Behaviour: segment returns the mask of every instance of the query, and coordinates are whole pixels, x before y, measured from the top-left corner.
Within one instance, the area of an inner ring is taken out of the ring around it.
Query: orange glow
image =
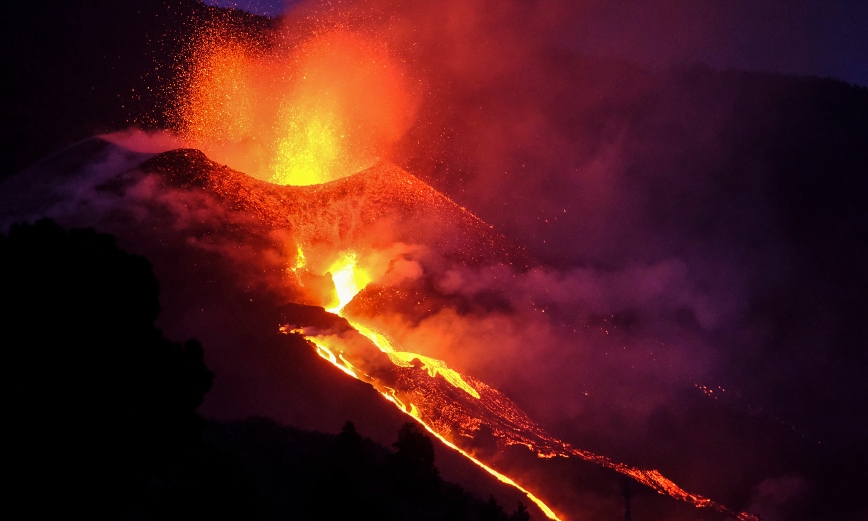
[[[440,375],[449,383],[455,387],[460,389],[476,399],[480,398],[479,393],[465,381],[459,372],[449,368],[444,361],[410,352],[398,351],[388,337],[348,318],[351,325],[360,333],[369,339],[379,350],[387,355],[393,364],[402,367],[413,367],[413,361],[419,361],[430,377],[435,378]],[[342,316],[342,310],[361,290],[371,282],[371,277],[368,272],[358,266],[357,257],[355,253],[350,252],[343,255],[333,263],[329,270],[333,280],[339,304],[326,310]],[[299,245],[299,258],[304,259],[304,255]]]
[[[333,112],[326,109],[303,111],[295,109],[285,109],[282,113],[285,124],[283,135],[277,142],[277,150],[272,167],[273,173],[271,181],[278,184],[291,185],[307,185],[318,184],[331,179],[331,173],[338,168],[338,161],[344,156],[339,137],[342,131],[340,121]]]
[[[315,344],[317,348],[317,353],[323,358],[327,360],[347,374],[357,379],[358,377],[351,367],[347,364],[346,360],[341,357],[341,363],[338,362],[338,357],[336,357],[330,348],[320,344]]]
[[[413,360],[418,360],[423,364],[423,368],[427,371],[430,377],[434,378],[439,374],[449,383],[455,387],[464,391],[476,399],[480,398],[479,393],[464,380],[460,373],[448,367],[444,361],[408,352],[392,352],[387,354],[390,359],[395,365],[407,367],[413,367]]]
[[[550,507],[532,493],[510,478],[489,467],[444,437],[423,419],[418,409],[413,403],[407,408],[397,396],[395,389],[387,388],[389,392],[381,390],[381,395],[394,404],[403,412],[411,416],[430,433],[451,449],[456,451],[469,460],[502,482],[519,490],[543,511],[548,518],[557,521],[561,521]],[[372,377],[365,374],[362,378],[342,355],[335,356],[332,349],[339,349],[338,347],[328,348],[319,337],[315,341],[309,337],[305,337],[313,343],[319,355],[346,374],[360,380],[367,381]],[[476,398],[480,397],[477,391],[464,382],[459,373],[453,371],[463,386],[457,385],[450,380],[451,384],[463,389]],[[412,353],[401,353],[389,352],[389,358],[393,360],[406,360],[411,354],[413,358],[424,358]],[[378,336],[380,341],[384,341],[385,337],[376,333],[371,336]],[[429,376],[436,376],[437,372],[433,373],[429,370]],[[442,364],[443,362],[432,359],[427,359]],[[407,355],[393,358],[396,354]],[[285,332],[298,332],[294,331],[283,330]],[[440,373],[446,379],[446,375],[441,372]],[[403,362],[395,365],[402,366]]]
[[[296,263],[294,270],[298,270],[306,266],[306,258],[302,249],[301,246],[297,246]]]
[[[403,412],[411,416],[448,447],[456,451],[501,481],[521,491],[545,513],[547,517],[556,521],[561,521],[545,503],[513,480],[481,462],[448,440],[424,420],[417,407],[411,403],[408,408],[398,397],[395,389],[379,385],[371,376],[360,372],[344,357],[338,336],[306,336],[304,330],[281,328],[282,333],[302,333],[316,348],[317,354],[348,375],[374,385],[386,399],[393,403]],[[396,350],[392,342],[387,336],[348,319],[351,325],[374,345],[397,367],[414,367],[414,361],[418,360],[431,378],[442,376],[445,381],[476,399],[480,399],[480,393],[467,382],[459,372],[449,368],[443,361],[413,353]],[[339,302],[337,306],[327,310],[341,316],[343,308],[371,281],[370,275],[358,266],[356,254],[351,252],[342,256],[332,264],[330,270]],[[299,245],[299,258],[305,258]]]
[[[391,340],[385,335],[377,332],[359,323],[355,323],[351,322],[351,325],[364,336],[371,340],[380,351],[387,354],[395,353],[396,351],[392,344]]]
[[[417,408],[411,404],[411,410],[409,414],[418,420],[422,426],[443,443],[450,448],[458,452],[475,464],[480,467],[500,481],[513,487],[521,491],[533,502],[539,507],[548,518],[559,521],[557,515],[542,501],[510,478],[496,471],[478,460],[468,453],[452,443],[435,431],[428,425],[420,419]]]
[[[267,37],[255,37],[217,25],[204,29],[187,50],[176,103],[170,117],[185,144],[199,149],[212,159],[260,180],[282,185],[320,185],[358,172],[386,157],[414,120],[417,101],[402,62],[383,44],[370,36],[339,27],[319,28],[299,38],[275,30]],[[708,507],[747,521],[757,519],[745,513],[736,513],[706,498],[686,492],[657,471],[634,468],[576,448],[548,434],[503,394],[470,376],[450,368],[444,361],[403,350],[383,332],[345,316],[353,330],[337,334],[282,327],[282,333],[303,335],[320,356],[349,376],[372,385],[382,396],[424,426],[434,436],[501,481],[523,491],[550,519],[559,519],[545,503],[515,481],[484,464],[459,446],[462,438],[471,438],[484,426],[490,429],[497,447],[522,445],[542,458],[575,457],[612,469],[667,495],[700,507]],[[334,183],[291,191],[261,188],[239,172],[224,169],[208,180],[213,190],[267,221],[292,224],[290,231],[306,244],[327,244],[333,251],[304,252],[299,244],[296,257],[281,266],[302,281],[300,270],[313,270],[320,276],[328,265],[338,302],[327,310],[341,316],[353,298],[382,273],[344,249],[370,246],[355,229],[385,221],[383,212],[355,208],[358,200],[352,199],[351,219],[340,221],[341,213],[325,207],[331,200],[347,200],[345,193],[357,194],[358,185]],[[397,168],[382,169],[366,200],[374,207],[384,188],[394,197],[382,206],[437,208],[477,231],[488,226],[425,184]],[[399,183],[401,192],[390,190]]]
[[[275,33],[263,41],[217,26],[204,30],[189,48],[172,118],[184,144],[200,149],[213,159],[259,179],[281,185],[320,185],[355,173],[380,161],[412,123],[417,102],[400,61],[382,44],[370,37],[340,27],[322,28],[299,39]],[[384,333],[346,317],[354,330],[345,335],[323,334],[282,327],[282,332],[304,335],[318,355],[348,375],[372,385],[381,395],[423,425],[434,436],[501,481],[520,490],[551,519],[559,519],[545,503],[515,481],[484,464],[459,446],[462,437],[472,438],[482,426],[489,428],[498,447],[523,445],[540,457],[577,457],[619,472],[664,494],[699,507],[708,507],[746,521],[757,519],[749,514],[734,512],[706,498],[686,492],[656,470],[634,468],[576,448],[549,435],[503,394],[470,376],[449,368],[446,362],[402,349]],[[307,201],[322,188],[313,186],[292,194],[257,187],[256,196],[237,194],[243,175],[223,169],[221,179],[209,179],[218,193],[241,202],[242,207],[259,211],[262,217],[283,223],[292,203],[294,227],[304,241],[329,242],[337,251],[361,246],[321,214],[310,212]],[[327,310],[343,316],[345,306],[384,270],[361,265],[356,252],[341,253],[329,267],[338,303]],[[389,180],[400,179],[406,196],[400,202],[411,207],[424,202],[434,208],[452,208],[455,204],[406,173],[387,170]],[[299,271],[311,265],[322,267],[338,253],[333,251],[308,259],[300,246],[286,270],[301,280]],[[475,227],[485,224],[461,209],[460,217]],[[346,226],[352,230],[357,220]]]
[[[253,79],[249,65],[252,58],[248,48],[231,40],[226,42],[221,41],[221,45],[199,49],[195,56],[197,66],[189,72],[189,86],[185,96],[181,98],[181,109],[185,116],[184,124],[187,137],[196,144],[205,139],[222,140],[237,140],[253,131],[252,101],[246,94],[252,87]]]
[[[329,270],[332,276],[338,300],[337,306],[327,309],[330,313],[340,314],[341,310],[351,301],[353,297],[361,291],[371,280],[370,275],[364,270],[357,267],[356,253],[348,253],[333,263]]]
[[[388,336],[345,316],[350,325],[398,369],[417,368],[417,361],[435,382],[438,375],[451,386],[463,391],[473,399],[463,402],[428,387],[422,381],[411,381],[408,388],[398,389],[384,385],[377,377],[365,372],[364,367],[357,367],[349,360],[357,357],[363,365],[371,354],[359,353],[347,336],[308,334],[303,328],[283,331],[301,334],[312,343],[320,356],[350,376],[370,384],[403,412],[411,416],[440,441],[501,481],[521,491],[551,519],[558,520],[558,515],[539,498],[512,479],[480,461],[448,438],[451,426],[459,424],[470,437],[483,423],[490,428],[499,445],[524,445],[541,458],[576,457],[616,471],[663,494],[699,507],[713,509],[733,516],[742,521],[759,521],[753,516],[743,512],[735,512],[705,497],[688,493],[656,470],[635,468],[574,447],[547,434],[502,394],[483,383],[449,368],[443,361],[398,349]],[[339,305],[329,310],[343,317],[343,308],[371,281],[370,273],[359,267],[355,253],[347,253],[334,262],[330,270],[338,295]]]
[[[412,124],[416,105],[415,97],[409,90],[403,66],[385,46],[368,37],[340,28],[319,31],[296,43],[276,30],[264,41],[219,27],[211,27],[202,31],[188,50],[173,119],[176,128],[188,145],[198,148],[214,159],[262,180],[283,185],[315,185],[346,176],[371,166],[388,153],[391,147]]]

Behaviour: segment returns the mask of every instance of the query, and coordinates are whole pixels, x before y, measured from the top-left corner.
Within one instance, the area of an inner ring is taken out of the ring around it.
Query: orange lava
[[[376,277],[349,248],[357,248],[363,223],[377,223],[396,209],[435,208],[440,211],[399,221],[396,227],[413,240],[429,236],[428,245],[451,244],[463,258],[482,259],[477,248],[484,243],[485,252],[502,250],[504,260],[512,256],[484,223],[400,169],[385,167],[356,179],[340,179],[375,165],[412,124],[417,101],[401,61],[373,37],[339,26],[312,31],[299,38],[274,29],[262,36],[217,25],[204,28],[187,52],[172,118],[183,140],[215,160],[264,181],[280,185],[305,186],[286,193],[287,187],[259,186],[224,167],[221,176],[208,178],[210,188],[261,219],[289,227],[296,238],[331,246],[328,261],[309,258],[299,245],[293,264],[285,269],[298,277],[309,262],[324,262],[337,290],[331,312],[341,315],[346,305]],[[576,448],[546,433],[502,393],[478,380],[453,369],[443,361],[404,350],[383,333],[350,319],[351,334],[332,334],[284,326],[281,331],[303,335],[322,357],[347,375],[368,383],[448,446],[499,479],[525,493],[550,519],[559,519],[552,509],[526,488],[482,462],[459,446],[461,437],[472,438],[483,424],[490,429],[499,446],[523,445],[542,458],[577,457],[617,471],[664,494],[699,507],[711,508],[746,521],[757,521],[752,515],[734,512],[706,498],[686,492],[657,471],[634,468]],[[442,239],[437,225],[465,223],[465,235]]]
[[[210,161],[197,151],[180,150],[162,154],[143,165],[142,170],[178,187],[190,189],[201,187],[222,199],[227,207],[253,217],[271,230],[291,229],[294,240],[286,251],[282,272],[297,287],[308,276],[340,271],[352,264],[351,272],[365,272],[364,277],[351,274],[345,296],[333,302],[351,301],[368,280],[375,281],[386,273],[386,268],[372,269],[371,256],[353,255],[354,245],[377,243],[381,245],[412,241],[447,251],[459,262],[471,262],[482,257],[494,262],[521,264],[523,257],[511,251],[489,227],[422,182],[393,166],[382,164],[368,171],[322,185],[306,187],[278,186],[262,182]],[[367,383],[406,414],[412,415],[430,431],[491,473],[498,472],[461,448],[461,440],[474,437],[483,425],[490,430],[498,447],[522,445],[542,458],[576,457],[619,472],[664,494],[696,506],[714,509],[745,521],[757,519],[749,514],[735,512],[709,499],[685,491],[657,471],[631,467],[571,446],[549,435],[504,394],[469,375],[454,371],[458,379],[446,379],[448,365],[435,364],[396,345],[386,334],[354,321],[350,327],[331,332],[286,325],[281,331],[305,336],[319,355],[346,374]],[[381,229],[364,225],[386,221],[395,223],[386,236]],[[516,481],[501,474],[508,484]],[[309,252],[301,245],[311,245]]]
[[[412,123],[416,104],[403,67],[387,48],[370,37],[339,27],[317,31],[301,41],[294,41],[275,28],[266,36],[255,36],[216,25],[202,29],[187,52],[179,92],[172,116],[176,129],[189,146],[202,150],[211,158],[260,179],[283,185],[314,185],[349,175],[371,166],[384,156]]]
[[[448,447],[456,451],[501,481],[520,490],[551,519],[559,519],[552,509],[526,488],[477,459],[448,439],[451,425],[462,425],[470,438],[482,423],[487,424],[501,445],[524,445],[541,458],[564,457],[577,457],[623,474],[663,494],[702,508],[710,508],[735,517],[742,521],[758,521],[756,517],[744,512],[736,512],[705,497],[687,492],[656,470],[638,469],[574,447],[547,434],[510,400],[498,391],[471,377],[448,368],[445,362],[413,353],[398,350],[387,336],[349,318],[350,326],[367,339],[397,367],[416,369],[415,362],[420,362],[431,380],[420,380],[417,376],[405,377],[400,389],[386,386],[377,378],[352,365],[351,360],[358,352],[344,336],[322,335],[299,329],[282,331],[302,334],[315,346],[318,354],[348,375],[369,383],[403,412],[411,416]],[[333,265],[332,278],[341,303],[330,311],[340,315],[344,307],[372,279],[357,263],[355,254],[346,254]],[[450,394],[436,384],[438,375],[450,386],[465,391],[473,400]]]
[[[399,380],[399,388],[388,386],[377,377],[365,372],[363,365],[356,367],[352,361],[356,357],[364,363],[370,360],[370,355],[360,355],[357,347],[344,335],[325,335],[300,329],[283,328],[282,331],[301,334],[314,345],[318,354],[348,375],[370,384],[403,412],[411,416],[442,442],[503,482],[520,490],[551,519],[559,519],[552,509],[535,495],[512,479],[482,462],[450,440],[450,429],[455,425],[462,426],[464,436],[472,437],[482,424],[489,427],[500,445],[524,445],[541,458],[576,457],[616,471],[663,494],[702,508],[710,508],[735,517],[742,521],[759,521],[748,513],[734,511],[705,497],[687,492],[656,470],[635,468],[577,448],[549,435],[503,394],[475,379],[451,369],[442,361],[398,349],[387,335],[348,318],[348,322],[397,368],[410,368]],[[341,316],[344,306],[371,281],[370,275],[358,266],[356,256],[351,253],[342,255],[333,265],[331,272],[340,304],[331,310]],[[450,394],[449,388],[462,389],[461,395]],[[419,369],[423,369],[428,378],[422,380]],[[443,387],[438,376],[449,386]]]

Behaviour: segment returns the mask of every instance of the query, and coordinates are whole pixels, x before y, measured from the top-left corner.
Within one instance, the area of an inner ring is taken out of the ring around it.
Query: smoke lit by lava
[[[406,281],[422,278],[432,255],[468,267],[506,266],[520,275],[535,262],[480,220],[404,170],[382,161],[414,121],[421,89],[401,57],[375,35],[347,22],[320,23],[311,18],[287,30],[286,26],[263,34],[217,24],[202,29],[184,56],[172,118],[182,140],[226,167],[212,163],[192,150],[161,155],[141,168],[183,189],[202,188],[221,197],[229,207],[257,217],[268,229],[285,230],[293,261],[283,270],[284,284],[298,289],[309,304],[321,305],[338,316],[329,324],[296,323],[290,315],[280,331],[304,336],[320,356],[351,377],[366,382],[447,445],[503,481],[521,490],[551,519],[559,518],[543,501],[545,491],[499,472],[472,449],[472,440],[482,428],[493,434],[497,447],[524,446],[541,458],[580,458],[614,470],[656,490],[699,507],[708,507],[744,520],[755,518],[683,490],[657,471],[635,468],[575,447],[548,434],[503,393],[431,354],[431,346],[398,345],[382,316],[408,299]],[[417,288],[409,300],[439,304]],[[449,350],[439,345],[434,354]]]
[[[557,285],[540,283],[548,275],[541,263],[481,220],[421,180],[389,162],[393,149],[414,124],[427,85],[407,59],[406,49],[394,49],[370,27],[335,15],[283,22],[265,33],[217,23],[204,27],[183,56],[171,114],[177,137],[187,148],[163,153],[114,179],[101,179],[95,192],[117,192],[134,199],[159,198],[165,189],[184,195],[165,204],[183,208],[185,219],[197,225],[218,204],[231,226],[248,229],[278,245],[276,252],[247,243],[257,264],[233,250],[240,260],[238,279],[255,279],[290,302],[321,307],[331,313],[313,321],[302,320],[290,304],[273,329],[305,338],[316,353],[346,375],[366,383],[448,446],[502,481],[525,493],[549,518],[566,517],[547,506],[547,490],[532,479],[497,468],[500,462],[478,447],[483,434],[492,436],[496,449],[525,448],[542,461],[576,458],[619,472],[661,494],[745,520],[756,519],[700,495],[687,492],[657,470],[634,467],[577,447],[546,431],[503,392],[484,382],[491,376],[468,363],[473,350],[485,349],[494,356],[510,356],[497,345],[458,341],[448,335],[467,316],[509,309],[515,303],[499,300],[481,280],[484,273],[515,287],[535,286],[542,293]],[[218,249],[204,232],[197,247]],[[453,66],[485,69],[478,64],[457,63]],[[663,265],[660,271],[677,273],[679,269]]]
[[[323,184],[308,186],[282,186],[259,181],[206,160],[199,152],[182,150],[163,154],[143,165],[145,173],[157,174],[169,184],[187,189],[198,188],[220,195],[229,207],[255,216],[269,228],[290,230],[292,261],[283,272],[290,284],[300,286],[309,303],[321,304],[342,318],[315,324],[297,323],[290,312],[280,331],[303,335],[323,358],[348,375],[372,385],[381,395],[420,423],[443,442],[501,480],[521,490],[551,518],[558,517],[543,501],[546,492],[499,472],[480,457],[473,456],[472,440],[482,427],[491,431],[499,447],[525,446],[540,458],[577,457],[627,475],[659,492],[701,507],[708,507],[746,519],[753,519],[749,514],[737,514],[704,497],[688,493],[656,471],[634,468],[577,448],[546,433],[503,394],[478,379],[451,368],[448,361],[437,359],[409,346],[396,345],[389,333],[365,322],[364,315],[392,307],[388,300],[404,281],[421,273],[399,276],[402,263],[412,265],[414,270],[425,271],[424,249],[468,266],[499,264],[523,271],[532,263],[527,256],[484,223],[399,168],[383,163],[360,173]],[[355,305],[354,297],[359,296],[361,305]]]

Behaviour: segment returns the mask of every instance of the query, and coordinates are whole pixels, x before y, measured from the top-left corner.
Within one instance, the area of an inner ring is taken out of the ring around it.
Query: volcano
[[[149,258],[160,284],[163,309],[157,324],[169,339],[198,338],[216,380],[199,413],[218,422],[257,416],[302,429],[335,432],[348,420],[383,445],[411,415],[437,437],[437,462],[444,477],[503,504],[528,503],[522,490],[495,480],[484,468],[540,499],[531,516],[601,521],[621,518],[631,507],[634,519],[728,520],[744,511],[768,521],[854,520],[868,519],[860,488],[868,468],[866,403],[868,259],[868,89],[836,79],[792,76],[769,66],[768,25],[699,8],[700,25],[674,7],[658,17],[637,17],[658,39],[576,2],[480,2],[293,2],[293,10],[275,19],[204,5],[199,0],[48,2],[14,5],[5,20],[4,54],[11,90],[5,104],[0,182],[0,233],[16,222],[52,218],[68,228],[92,227],[116,237],[121,249]],[[726,27],[756,31],[757,45],[742,45],[752,70],[728,70],[688,59],[671,68],[649,58],[658,52],[730,48]],[[788,10],[827,28],[841,10]],[[822,41],[828,35],[795,30],[793,42]],[[855,16],[832,39],[861,34]],[[804,27],[777,17],[784,32]],[[696,35],[676,49],[679,33]]]
[[[337,414],[360,409],[381,411],[382,405],[371,406],[381,396],[421,423],[443,443],[494,476],[526,494],[546,516],[556,519],[563,506],[549,507],[542,489],[497,469],[529,464],[543,475],[564,460],[603,469],[609,482],[619,473],[665,495],[711,512],[743,519],[755,519],[681,488],[656,470],[633,467],[578,448],[547,433],[506,395],[422,347],[398,344],[386,319],[397,314],[416,322],[444,307],[463,313],[498,305],[442,290],[442,280],[457,268],[498,267],[520,275],[538,264],[525,251],[435,189],[388,162],[319,186],[280,186],[257,180],[214,162],[196,149],[176,149],[157,154],[137,153],[102,139],[90,139],[63,151],[5,183],[2,225],[46,214],[69,226],[90,225],[117,235],[122,245],[152,258],[170,302],[164,329],[204,338],[207,360],[219,376],[205,413],[220,417],[236,417],[242,409],[300,421],[284,409],[311,410],[304,400],[318,401],[328,394]],[[363,384],[341,381],[328,365],[307,359],[292,369],[269,361],[287,356],[286,348],[316,353]],[[352,286],[342,295],[340,273],[347,273]],[[692,515],[668,503],[661,511]],[[285,378],[297,380],[288,389]]]

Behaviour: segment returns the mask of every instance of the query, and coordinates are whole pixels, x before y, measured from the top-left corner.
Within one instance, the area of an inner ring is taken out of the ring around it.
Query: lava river
[[[456,451],[503,482],[520,490],[551,519],[559,519],[558,515],[542,500],[526,488],[475,457],[460,446],[463,440],[470,440],[483,424],[491,430],[499,446],[521,445],[536,453],[540,458],[577,457],[616,471],[657,491],[698,507],[710,508],[745,521],[758,519],[747,513],[734,511],[705,497],[687,492],[656,470],[635,468],[577,448],[549,435],[504,395],[481,381],[452,369],[443,361],[407,351],[396,345],[387,333],[376,330],[344,314],[344,308],[371,280],[371,276],[358,265],[355,253],[348,253],[341,256],[329,269],[336,289],[338,304],[327,310],[346,319],[352,328],[339,331],[285,324],[280,331],[289,334],[301,334],[311,343],[320,356],[349,376],[368,383],[403,412],[411,416],[448,447]],[[304,254],[299,247],[299,268],[303,266]]]

